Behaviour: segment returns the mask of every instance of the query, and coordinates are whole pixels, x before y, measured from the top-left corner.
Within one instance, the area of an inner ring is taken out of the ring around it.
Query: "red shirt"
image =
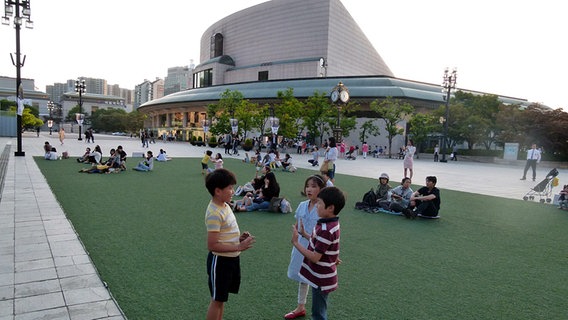
[[[340,231],[339,216],[333,218],[319,219],[312,234],[308,248],[308,250],[322,254],[321,259],[316,263],[311,262],[305,257],[300,271],[300,277],[312,287],[319,288],[325,293],[331,292],[337,289],[338,285],[338,280],[337,276],[336,265],[339,254]]]

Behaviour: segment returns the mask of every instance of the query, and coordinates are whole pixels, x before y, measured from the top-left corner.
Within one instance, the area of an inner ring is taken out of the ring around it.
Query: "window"
[[[223,55],[223,35],[219,33],[215,33],[211,38],[210,49],[210,58],[213,58],[218,57]]]
[[[269,72],[267,71],[261,71],[259,72],[258,73],[258,81],[268,81],[269,76]]]
[[[207,87],[212,86],[212,77],[213,79],[212,73],[212,69],[207,69],[193,74],[193,88]]]

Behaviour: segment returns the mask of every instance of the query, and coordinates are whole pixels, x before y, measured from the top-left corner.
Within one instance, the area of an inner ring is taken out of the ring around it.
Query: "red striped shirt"
[[[322,254],[321,258],[317,263],[313,263],[305,257],[300,272],[300,277],[312,287],[319,288],[325,293],[331,292],[337,289],[338,283],[336,264],[339,254],[340,230],[339,217],[335,217],[318,220],[309,243],[308,250]]]

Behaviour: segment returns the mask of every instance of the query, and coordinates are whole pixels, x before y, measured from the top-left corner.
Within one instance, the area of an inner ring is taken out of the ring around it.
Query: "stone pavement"
[[[52,135],[42,132],[40,137],[26,131],[22,144],[26,157],[15,157],[16,139],[0,137],[0,154],[5,147],[10,148],[4,180],[4,186],[0,195],[0,320],[41,319],[126,319],[103,282],[72,226],[65,215],[32,157],[43,155],[43,144],[47,140],[61,152],[68,151],[73,158],[82,155],[87,146],[100,145],[106,157],[110,149],[121,144],[129,155],[146,150],[136,138],[95,135],[96,144],[77,140],[77,134],[67,133],[64,145],[59,144],[56,132]],[[537,181],[520,181],[523,167],[461,161],[444,163],[436,163],[425,157],[415,161],[414,184],[422,184],[427,175],[438,176],[438,187],[519,200],[551,170],[543,165],[538,167]],[[366,177],[378,178],[381,172],[387,172],[393,181],[399,181],[403,176],[402,161],[397,159],[380,159],[369,157],[364,160],[361,156],[356,160],[337,160],[337,173]],[[158,141],[148,149],[157,154],[160,148],[165,149],[170,157],[201,157],[207,148],[179,142],[167,143]],[[297,155],[294,149],[289,151],[296,167],[317,170],[308,163],[309,155]],[[560,169],[561,185],[568,171]],[[341,187],[341,180],[337,178],[336,185]],[[555,187],[554,193],[559,193],[560,187]]]

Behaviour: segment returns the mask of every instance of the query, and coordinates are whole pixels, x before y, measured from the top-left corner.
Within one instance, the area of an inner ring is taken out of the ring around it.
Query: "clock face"
[[[333,102],[337,102],[339,98],[339,92],[336,90],[335,90],[331,92],[331,99]]]
[[[349,99],[349,93],[346,91],[342,91],[340,95],[340,98],[342,102],[347,103],[347,102]]]

